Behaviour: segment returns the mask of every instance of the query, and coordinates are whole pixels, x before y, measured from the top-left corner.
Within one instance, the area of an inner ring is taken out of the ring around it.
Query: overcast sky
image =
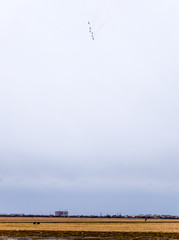
[[[179,147],[179,28],[179,0],[32,0],[1,0],[0,5],[0,213],[37,213],[48,214],[60,209],[69,210],[69,214],[130,214],[151,213],[179,215]],[[92,40],[89,30],[88,21],[90,21],[95,40]]]

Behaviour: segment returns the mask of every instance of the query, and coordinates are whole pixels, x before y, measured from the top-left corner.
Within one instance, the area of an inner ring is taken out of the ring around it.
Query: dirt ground
[[[41,232],[37,231],[0,231],[0,240],[53,240],[175,240],[179,239],[179,234],[177,233],[156,233],[126,232],[94,232],[73,232],[71,231],[67,232],[60,231],[62,232],[45,231]]]

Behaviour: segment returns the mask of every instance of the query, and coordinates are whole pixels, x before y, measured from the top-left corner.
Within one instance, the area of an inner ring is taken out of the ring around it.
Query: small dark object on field
[[[147,221],[147,217],[146,216],[145,221]]]
[[[37,224],[40,224],[40,222],[37,222]]]

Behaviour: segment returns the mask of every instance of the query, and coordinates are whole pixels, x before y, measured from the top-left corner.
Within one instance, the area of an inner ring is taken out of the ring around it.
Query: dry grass
[[[81,231],[92,232],[152,232],[175,233],[179,233],[179,223],[42,223],[38,225],[34,225],[33,223],[0,223],[0,231],[54,231],[76,231],[83,232]]]
[[[165,222],[161,220],[160,222],[151,222],[151,220],[144,222],[144,219],[140,219],[140,223],[138,218],[134,223],[134,219],[129,220],[132,222],[124,222],[130,219],[116,219],[82,218],[0,218],[0,236],[17,237],[28,237],[25,239],[30,240],[42,238],[55,238],[75,240],[92,240],[140,240],[179,240],[179,221],[178,223],[172,220],[169,222]],[[33,222],[40,222],[40,224],[33,224]],[[117,221],[126,220],[123,222],[117,222]],[[34,236],[35,238],[31,237]]]

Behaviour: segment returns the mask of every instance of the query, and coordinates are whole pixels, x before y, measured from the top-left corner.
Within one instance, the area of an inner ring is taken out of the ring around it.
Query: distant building
[[[68,211],[55,211],[55,216],[58,217],[68,217]]]

